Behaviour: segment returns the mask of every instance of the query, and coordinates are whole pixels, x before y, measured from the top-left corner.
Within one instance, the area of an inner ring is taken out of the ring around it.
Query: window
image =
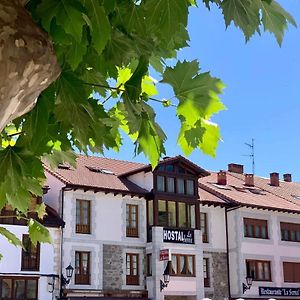
[[[254,219],[250,218],[244,218],[244,236],[246,237],[255,238],[268,239],[268,227],[267,220]]]
[[[34,271],[38,271],[39,269],[40,255],[40,246],[39,242],[35,247],[32,243],[29,237],[29,235],[23,235],[22,241],[24,246],[22,250],[21,270]]]
[[[90,284],[90,252],[82,252],[76,251],[75,254],[75,284],[79,284],[88,285]]]
[[[284,278],[284,282],[290,282],[299,283],[300,281],[300,263],[290,262],[283,262],[283,268]]]
[[[138,269],[139,254],[127,253],[126,256],[126,284],[129,285],[139,285],[139,267]]]
[[[272,281],[271,278],[271,274],[270,261],[252,260],[246,260],[246,265],[247,275],[251,275],[254,281]]]
[[[182,228],[195,228],[196,224],[195,220],[196,216],[196,212],[195,211],[196,205],[183,202],[179,202],[162,200],[158,200],[158,226],[164,226]]]
[[[202,232],[202,237],[203,243],[207,243],[209,242],[208,237],[207,220],[207,213],[205,213],[201,212],[200,215],[200,228]]]
[[[286,241],[296,242],[300,242],[300,224],[280,222],[281,234],[281,240]]]
[[[136,205],[126,204],[126,236],[129,237],[138,237],[138,205]]]
[[[194,255],[188,255],[176,254],[172,254],[172,267],[171,274],[177,276],[195,276],[195,259]]]
[[[210,281],[209,264],[209,258],[203,258],[203,271],[204,283],[204,287],[210,287]]]
[[[177,193],[180,194],[184,194],[185,192],[184,180],[180,178],[177,178]]]
[[[175,178],[171,177],[167,177],[167,192],[172,193],[176,192],[175,191]]]
[[[194,180],[186,180],[186,190],[188,195],[193,195],[195,194],[194,187]]]
[[[160,191],[164,192],[165,190],[165,177],[163,176],[157,176],[157,190]]]
[[[20,277],[1,277],[0,280],[0,285],[1,287],[0,292],[1,292],[0,299],[7,300],[14,300],[18,299],[29,300],[38,300],[38,278],[32,277],[28,277],[24,278]]]
[[[147,276],[152,276],[152,254],[147,254]]]
[[[90,201],[86,200],[78,200],[77,198],[76,203],[76,233],[88,234],[91,233],[90,222]]]

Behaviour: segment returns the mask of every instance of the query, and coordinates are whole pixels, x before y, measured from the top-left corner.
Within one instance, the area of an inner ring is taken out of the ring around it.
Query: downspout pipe
[[[227,270],[228,288],[228,296],[229,300],[231,300],[231,293],[230,276],[230,269],[229,252],[229,247],[228,224],[228,212],[239,209],[241,207],[239,204],[238,206],[232,207],[225,207],[225,224],[226,242],[226,247],[227,265]]]

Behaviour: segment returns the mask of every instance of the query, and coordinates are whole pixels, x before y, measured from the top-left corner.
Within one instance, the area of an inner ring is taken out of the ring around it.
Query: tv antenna
[[[255,172],[255,159],[254,144],[254,139],[252,138],[251,144],[249,143],[245,143],[245,145],[249,147],[251,150],[251,154],[245,156],[249,156],[252,160],[252,173],[254,176]]]

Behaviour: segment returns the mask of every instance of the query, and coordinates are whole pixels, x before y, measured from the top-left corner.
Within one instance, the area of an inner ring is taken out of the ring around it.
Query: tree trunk
[[[25,0],[0,0],[0,133],[9,122],[31,110],[34,106],[40,93],[50,85],[60,74],[60,69],[54,51],[52,44],[47,34],[36,25],[29,14],[23,6]]]

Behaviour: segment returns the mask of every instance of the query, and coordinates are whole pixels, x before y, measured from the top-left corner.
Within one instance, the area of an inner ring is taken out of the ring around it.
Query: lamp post
[[[163,276],[163,280],[164,281],[160,280],[160,290],[162,293],[162,290],[168,286],[170,279],[171,262],[172,261],[168,261],[168,262],[164,271]]]
[[[63,274],[61,274],[61,280],[60,295],[60,299],[65,299],[64,294],[64,289],[70,282],[71,278],[73,274],[74,268],[69,264],[66,268],[66,276],[65,278]]]
[[[243,295],[246,291],[246,290],[250,289],[252,285],[253,280],[253,276],[248,274],[246,277],[246,284],[244,283],[242,283]]]

